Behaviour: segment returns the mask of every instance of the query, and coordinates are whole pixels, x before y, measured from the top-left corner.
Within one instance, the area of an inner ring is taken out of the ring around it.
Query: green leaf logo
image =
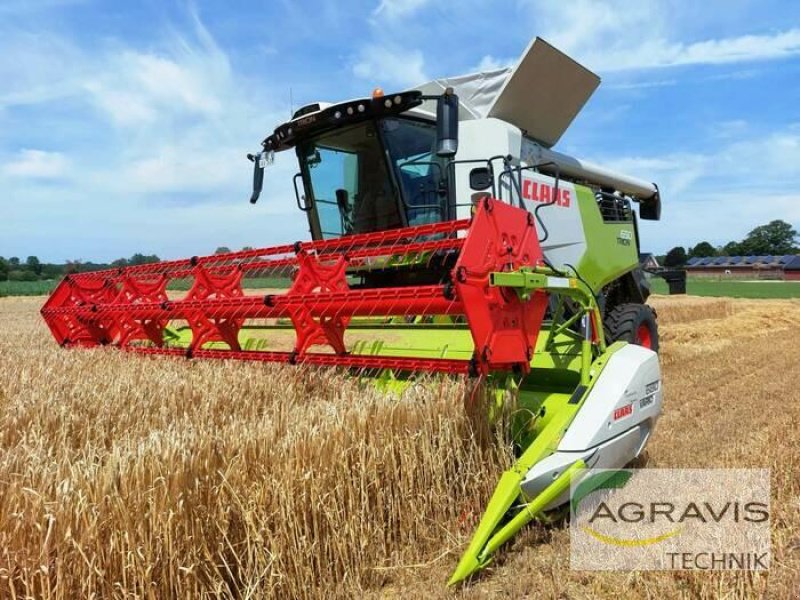
[[[579,483],[572,495],[571,504],[572,513],[575,514],[581,501],[587,496],[592,493],[604,489],[620,489],[625,486],[632,476],[631,470],[606,470],[598,473],[591,474]]]

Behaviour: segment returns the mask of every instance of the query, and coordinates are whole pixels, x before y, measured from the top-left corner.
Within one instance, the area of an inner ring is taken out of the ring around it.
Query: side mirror
[[[268,165],[273,163],[274,159],[274,151],[270,150],[266,150],[255,154],[247,154],[247,158],[254,163],[253,185],[253,189],[250,200],[250,204],[255,204],[258,200],[263,187],[264,174],[264,170]]]
[[[488,167],[476,167],[471,170],[469,176],[469,182],[471,190],[479,191],[483,191],[492,187],[493,181],[493,175],[491,171]]]
[[[256,154],[248,154],[247,158],[254,163],[253,184],[253,190],[250,199],[250,204],[255,204],[258,200],[263,187],[264,174],[264,170],[266,163],[266,159],[263,153],[260,152]]]
[[[458,147],[458,115],[459,103],[458,96],[454,93],[452,88],[447,88],[443,94],[437,98],[437,156],[445,158],[452,158],[456,154]]]

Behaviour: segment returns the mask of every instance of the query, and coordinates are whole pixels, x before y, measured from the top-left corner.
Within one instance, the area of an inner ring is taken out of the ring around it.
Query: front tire
[[[659,348],[659,337],[655,311],[648,304],[626,303],[617,306],[607,313],[605,320],[604,327],[607,345],[617,341],[623,341],[645,347],[657,352]]]

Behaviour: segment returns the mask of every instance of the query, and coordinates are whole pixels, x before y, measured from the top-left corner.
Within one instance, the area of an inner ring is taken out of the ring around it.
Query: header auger
[[[41,311],[57,342],[66,347],[114,346],[133,353],[187,357],[249,360],[349,368],[362,376],[391,374],[403,379],[427,372],[483,377],[509,389],[502,401],[513,403],[512,438],[518,461],[502,477],[471,542],[449,582],[455,585],[488,564],[497,550],[528,522],[544,517],[568,500],[570,484],[591,469],[621,467],[642,453],[662,409],[656,314],[645,303],[650,292],[640,270],[638,218],[658,220],[662,206],[656,185],[610,171],[550,150],[597,86],[600,78],[537,38],[515,68],[434,81],[413,90],[332,104],[316,103],[303,107],[262,142],[262,151],[247,156],[254,164],[253,202],[258,200],[266,167],[274,153],[294,149],[300,168],[295,178],[296,204],[308,222],[312,241],[68,276],[56,288]],[[549,94],[532,93],[543,80]]]

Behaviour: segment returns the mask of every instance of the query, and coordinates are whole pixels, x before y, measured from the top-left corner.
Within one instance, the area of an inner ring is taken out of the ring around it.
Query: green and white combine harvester
[[[312,241],[68,276],[57,287],[41,311],[57,341],[64,346],[115,345],[131,353],[326,365],[385,380],[410,381],[418,372],[437,372],[479,378],[498,388],[511,413],[516,462],[501,478],[469,545],[449,582],[458,583],[488,564],[497,550],[531,520],[545,519],[568,501],[570,483],[594,467],[620,468],[642,453],[662,409],[656,314],[646,303],[649,292],[639,267],[638,219],[660,218],[659,190],[654,184],[613,173],[551,149],[598,86],[599,78],[537,37],[514,68],[433,81],[416,89],[333,104],[317,103],[302,107],[264,141],[262,151],[248,157],[254,162],[253,204],[259,198],[265,169],[275,153],[294,149],[300,165],[294,180],[298,208],[308,220]]]

